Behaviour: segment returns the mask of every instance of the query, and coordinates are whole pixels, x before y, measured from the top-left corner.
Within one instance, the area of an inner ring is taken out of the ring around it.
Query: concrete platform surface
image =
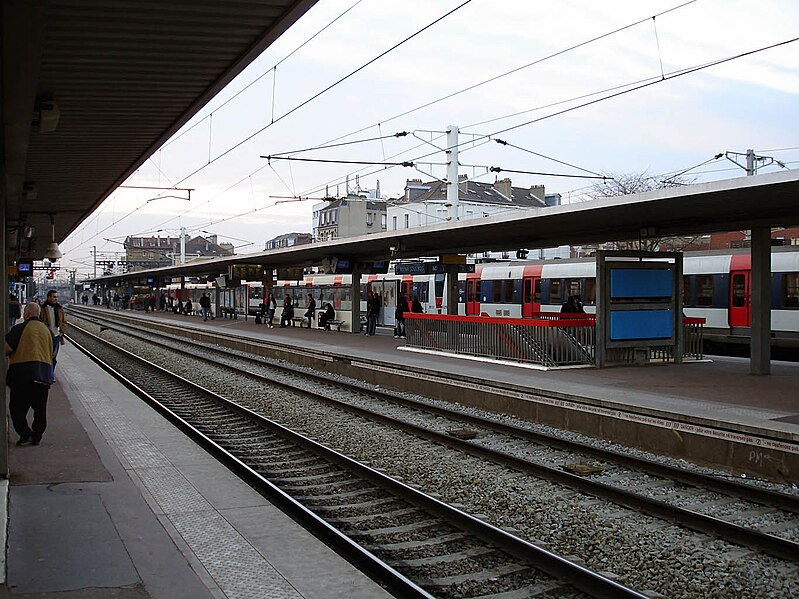
[[[376,598],[390,596],[260,496],[69,344],[59,353],[58,382],[51,390],[48,403],[48,427],[40,446],[15,447],[16,435],[11,432],[7,567],[7,584],[0,586],[0,598],[17,597],[58,598],[284,598]]]

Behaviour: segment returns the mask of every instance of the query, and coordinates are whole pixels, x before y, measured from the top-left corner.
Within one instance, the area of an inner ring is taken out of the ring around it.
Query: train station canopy
[[[260,264],[275,268],[320,265],[332,257],[364,263],[379,260],[472,253],[487,250],[507,250],[630,239],[676,236],[765,227],[789,226],[799,223],[799,171],[782,171],[776,173],[670,188],[567,205],[518,211],[490,217],[387,232],[210,260],[197,260],[186,264],[99,278],[113,285],[115,281],[140,278],[146,274],[160,278],[181,275],[202,275],[225,274],[233,264]]]
[[[55,226],[55,241],[62,241],[150,156],[213,97],[316,2],[312,0],[3,0],[0,4],[0,36],[3,42],[0,63],[0,193],[6,208],[7,257],[41,259],[52,237],[51,217]]]

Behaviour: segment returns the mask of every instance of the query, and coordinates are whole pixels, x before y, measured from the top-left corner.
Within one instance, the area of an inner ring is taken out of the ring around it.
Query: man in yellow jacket
[[[26,304],[23,315],[24,321],[13,327],[6,336],[5,352],[10,358],[6,381],[11,390],[10,397],[9,411],[15,431],[20,437],[16,445],[32,444],[38,445],[46,428],[46,407],[50,386],[53,379],[52,363],[53,359],[53,336],[47,326],[39,320],[41,308],[37,303]],[[34,413],[32,427],[28,427],[27,414],[32,407]]]

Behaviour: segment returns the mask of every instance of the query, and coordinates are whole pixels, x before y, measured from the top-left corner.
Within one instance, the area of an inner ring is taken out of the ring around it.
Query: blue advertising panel
[[[660,339],[671,339],[674,329],[674,319],[673,310],[666,309],[662,310],[618,310],[610,312],[610,339],[614,341]]]
[[[673,293],[673,275],[672,270],[667,268],[655,269],[611,268],[610,275],[610,299],[637,298],[671,298]]]

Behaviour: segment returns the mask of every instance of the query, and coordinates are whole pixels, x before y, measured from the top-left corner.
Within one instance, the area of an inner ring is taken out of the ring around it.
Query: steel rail
[[[234,402],[147,361],[126,350],[73,325],[84,334],[130,359],[201,393],[289,439],[294,443],[310,450],[349,471],[385,489],[462,530],[466,531],[555,578],[562,580],[593,597],[610,599],[615,598],[646,599],[645,595],[511,534],[377,471]],[[354,563],[404,597],[433,597],[425,591],[334,528],[252,469],[174,413],[167,407],[68,336],[73,344],[137,395],[142,398],[238,474],[250,482],[256,482],[259,490],[263,488],[266,495],[289,514],[309,523],[311,532],[343,550]]]
[[[488,448],[363,408],[305,389],[270,379],[256,373],[246,372],[247,376],[251,376],[266,383],[304,394],[339,408],[483,459],[538,476],[634,510],[737,544],[755,548],[780,558],[795,561],[799,555],[799,543],[698,513],[608,484],[592,480],[499,451]],[[391,395],[391,399],[417,409],[429,411],[453,419],[461,419],[462,414]],[[328,385],[341,386],[383,399],[387,394],[364,389],[360,386],[313,376],[305,372],[287,369],[296,374],[309,378],[316,378]],[[463,419],[487,428],[497,425],[495,429],[508,434],[516,434],[520,431],[540,435],[524,429],[469,416]],[[259,360],[221,351],[226,355],[262,366],[273,367]],[[222,368],[240,374],[240,369],[203,358]],[[172,351],[183,352],[196,358],[198,355],[161,343]],[[637,458],[624,456],[630,464],[637,465]],[[792,511],[796,511],[798,502],[794,498],[790,505]],[[571,442],[559,440],[568,449],[573,450]],[[665,471],[676,470],[681,474],[685,472],[668,466]],[[597,451],[607,459],[606,450]],[[705,479],[700,477],[700,488]],[[189,341],[189,345],[201,345]]]
[[[774,507],[799,514],[799,498],[791,495],[683,469],[670,465],[608,449],[597,447],[577,441],[565,439],[514,425],[480,417],[410,399],[388,391],[369,389],[360,385],[343,381],[335,381],[283,364],[271,364],[258,359],[239,355],[219,347],[212,348],[192,340],[182,338],[181,342],[201,348],[208,349],[255,364],[272,368],[325,383],[343,387],[410,408],[458,420],[493,431],[519,436],[531,441],[564,450],[588,455],[597,459],[613,462],[656,476],[666,477],[682,483],[707,489],[763,505]],[[252,342],[251,338],[229,335],[243,341]],[[115,319],[99,316],[98,318],[114,323]],[[129,319],[140,325],[140,319]],[[184,330],[172,325],[179,330]]]

